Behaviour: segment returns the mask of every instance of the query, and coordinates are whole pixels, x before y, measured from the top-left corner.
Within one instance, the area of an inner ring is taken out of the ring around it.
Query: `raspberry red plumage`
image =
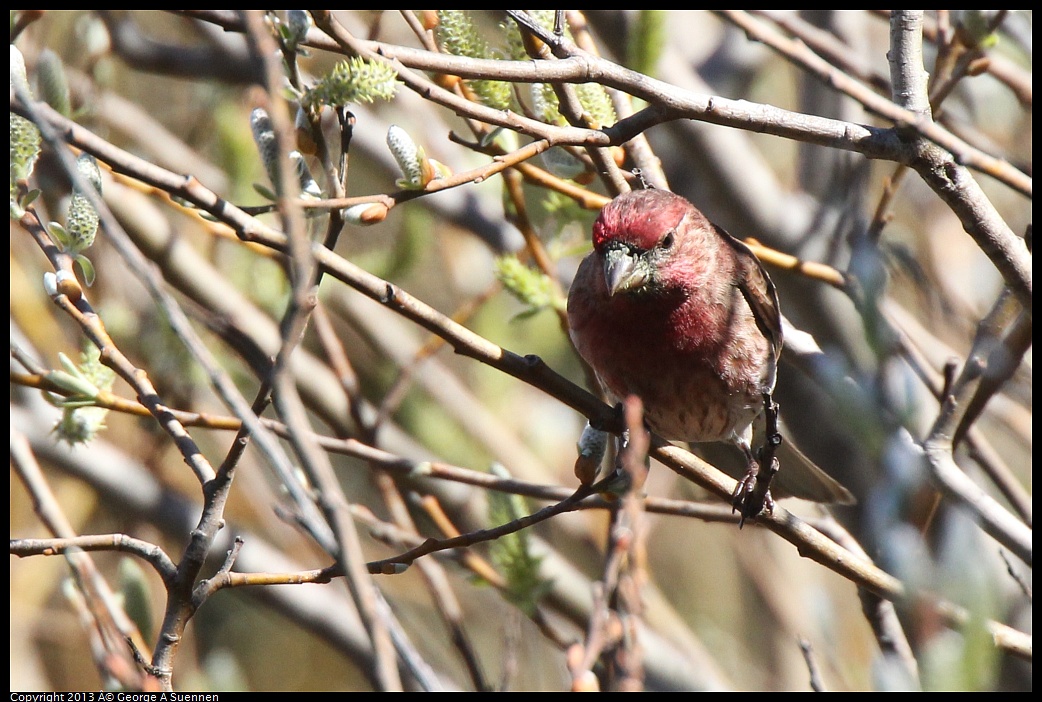
[[[767,273],[749,249],[712,223],[686,199],[663,190],[641,190],[618,196],[602,210],[593,226],[594,251],[581,262],[568,297],[568,316],[571,336],[580,355],[591,365],[609,395],[616,401],[632,394],[642,398],[647,424],[664,438],[694,442],[727,441],[737,444],[749,457],[753,421],[763,410],[763,394],[773,391],[782,339],[778,297]]]

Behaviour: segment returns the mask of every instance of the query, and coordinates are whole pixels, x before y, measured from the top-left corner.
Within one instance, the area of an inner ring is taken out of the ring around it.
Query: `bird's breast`
[[[646,420],[653,430],[666,438],[690,441],[723,441],[743,432],[762,407],[761,392],[774,381],[774,359],[768,342],[760,333],[740,334],[741,328],[757,330],[755,324],[738,324],[742,309],[707,309],[688,297],[627,295],[603,296],[598,300],[569,302],[569,315],[572,337],[581,356],[593,367],[607,392],[617,401],[631,394],[643,399]]]

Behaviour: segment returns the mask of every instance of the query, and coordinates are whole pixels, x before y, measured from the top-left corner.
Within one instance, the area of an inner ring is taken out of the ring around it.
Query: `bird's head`
[[[668,272],[677,258],[684,232],[690,227],[681,228],[685,217],[704,217],[684,198],[663,190],[638,190],[619,196],[604,207],[593,225],[592,235],[594,247],[602,263],[607,291],[613,296],[621,292],[634,293],[668,289],[669,280]]]

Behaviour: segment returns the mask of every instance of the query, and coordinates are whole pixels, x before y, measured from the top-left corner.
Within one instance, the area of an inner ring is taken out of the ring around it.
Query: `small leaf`
[[[71,375],[82,379],[82,374],[79,369],[64,352],[58,352],[59,361],[65,371]]]
[[[196,204],[182,197],[172,194],[168,194],[168,196],[172,202],[186,209],[198,209]]]
[[[60,223],[51,221],[47,226],[47,229],[53,239],[60,249],[64,251],[68,249],[70,240],[70,236],[65,229]]]
[[[260,183],[253,183],[252,185],[254,190],[263,197],[268,200],[273,202],[277,200],[276,195],[267,186]]]
[[[544,309],[546,307],[533,307],[519,312],[511,317],[509,321],[512,323],[517,323],[532,318]]]
[[[75,258],[75,263],[79,266],[85,283],[87,287],[91,287],[95,279],[95,269],[91,261],[84,254],[78,254]]]

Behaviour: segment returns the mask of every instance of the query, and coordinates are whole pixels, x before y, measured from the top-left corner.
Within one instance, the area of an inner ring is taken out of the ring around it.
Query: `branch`
[[[962,140],[930,119],[928,114],[917,105],[895,103],[859,82],[821,57],[800,41],[788,38],[764,23],[741,11],[716,11],[722,16],[745,31],[751,39],[762,42],[834,88],[858,101],[868,110],[893,122],[897,128],[909,128],[948,151],[957,163],[987,174],[1029,197],[1032,191],[1031,178],[1006,161],[983,152]],[[906,92],[899,81],[894,81],[894,95],[905,93],[920,94],[919,87]],[[926,74],[924,70],[918,77],[925,80]],[[920,87],[925,89],[925,81]]]
[[[171,581],[176,571],[176,566],[166,553],[157,545],[122,534],[106,534],[47,539],[12,539],[10,543],[10,554],[20,557],[42,555],[46,556],[84,551],[115,551],[129,553],[137,556],[151,565],[165,582]]]

